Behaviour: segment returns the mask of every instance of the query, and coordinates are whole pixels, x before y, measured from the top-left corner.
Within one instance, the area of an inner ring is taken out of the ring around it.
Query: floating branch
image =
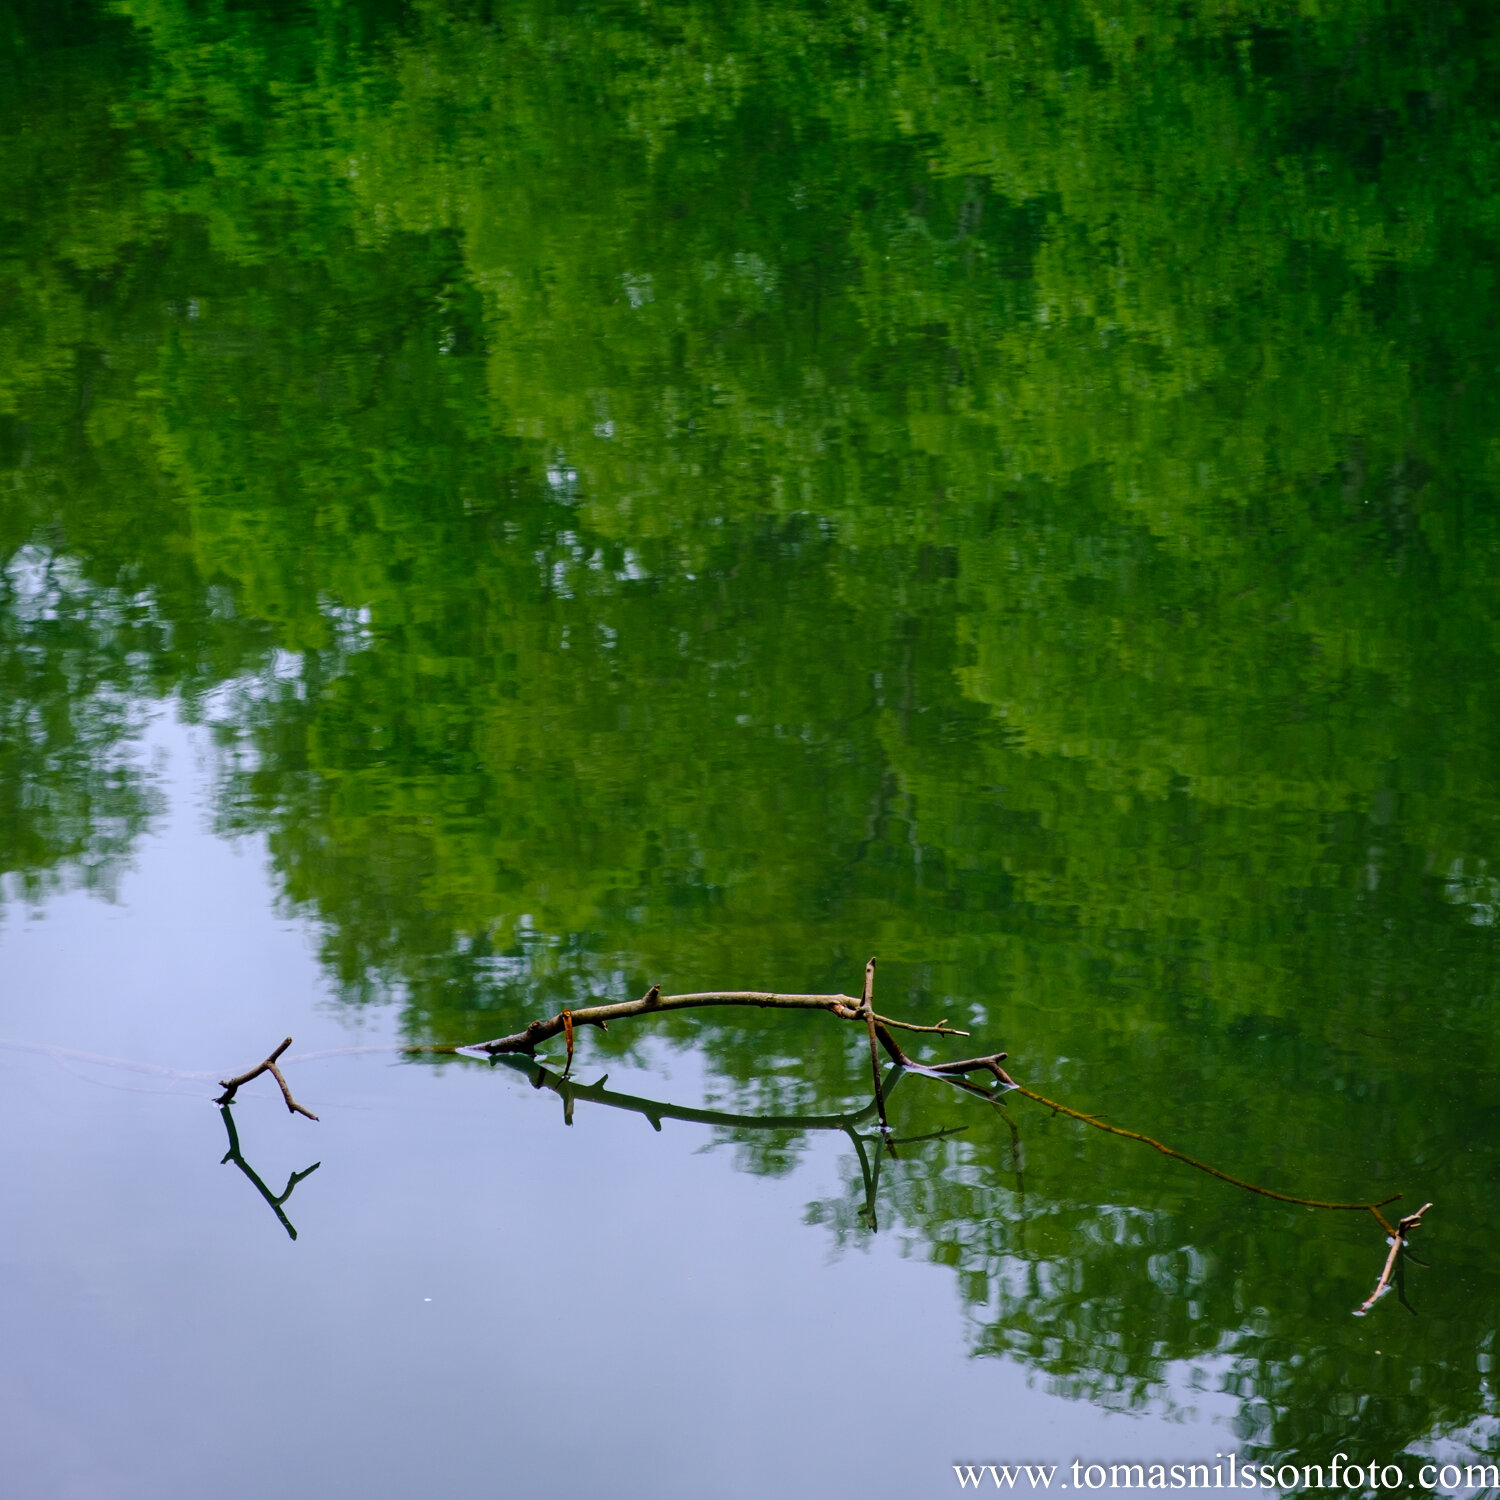
[[[886,1098],[904,1071],[927,1076],[983,1098],[1000,1112],[1012,1134],[1012,1155],[1020,1183],[1019,1133],[999,1102],[1004,1093],[1016,1092],[1053,1111],[1109,1134],[1138,1142],[1230,1185],[1272,1200],[1322,1210],[1369,1212],[1393,1239],[1392,1252],[1368,1306],[1387,1288],[1409,1231],[1417,1227],[1425,1208],[1393,1228],[1380,1211],[1402,1195],[1398,1194],[1373,1202],[1327,1201],[1281,1192],[1232,1175],[1142,1133],[1128,1130],[1050,1099],[1016,1082],[1002,1065],[1008,1054],[1002,1051],[949,1062],[924,1063],[908,1056],[893,1034],[895,1030],[939,1036],[966,1036],[970,1034],[943,1021],[931,1026],[896,1020],[873,1011],[874,957],[866,964],[862,996],[760,991],[713,991],[664,996],[655,984],[638,1000],[564,1009],[550,1018],[533,1020],[523,1031],[466,1046],[419,1044],[396,1049],[411,1054],[483,1053],[494,1061],[527,1058],[535,1087],[552,1087],[563,1099],[565,1120],[571,1125],[575,1101],[584,1099],[644,1113],[656,1129],[668,1117],[707,1123],[798,1129],[838,1128],[853,1137],[866,1180],[872,1224],[878,1160],[873,1172],[853,1123],[875,1112],[887,1153],[895,1155],[886,1112]],[[862,1024],[870,1048],[873,1102],[857,1115],[833,1117],[739,1117],[678,1108],[606,1093],[602,1083],[583,1087],[570,1081],[577,1027],[591,1025],[607,1031],[609,1022],[681,1010],[713,1007],[742,1007],[826,1012],[838,1019]],[[277,1080],[289,1109],[316,1118],[294,1100],[276,1062],[290,1045],[290,1037],[261,1064],[236,1079],[225,1081],[221,1105],[228,1105],[238,1087],[268,1070]],[[562,1075],[554,1075],[533,1061],[538,1047],[562,1033],[568,1056]],[[888,1078],[882,1078],[879,1053],[882,1048],[896,1067]],[[995,1087],[984,1087],[970,1080],[978,1072],[994,1077]]]
[[[893,1029],[941,1035],[969,1035],[942,1022],[929,1028],[877,1015],[873,1009],[874,957],[866,964],[863,992],[859,998],[843,994],[787,994],[752,991],[699,992],[664,997],[656,984],[639,1000],[562,1011],[548,1020],[533,1020],[524,1031],[475,1045],[474,1049],[496,1056],[507,1053],[533,1055],[538,1045],[565,1031],[571,1065],[574,1029],[582,1024],[607,1028],[608,1021],[692,1008],[734,1006],[825,1011],[841,1019],[864,1023],[870,1046],[875,1107],[883,1129],[888,1129],[877,1049],[881,1046],[898,1068],[944,1080],[995,1101],[995,1092],[969,1082],[967,1074],[989,1073],[1001,1089],[1015,1091],[1052,1110],[1113,1135],[1134,1140],[1220,1180],[1270,1199],[1324,1210],[1370,1212],[1388,1233],[1395,1233],[1379,1209],[1400,1198],[1400,1193],[1378,1201],[1355,1203],[1318,1200],[1269,1189],[1231,1175],[1141,1133],[1124,1129],[1049,1099],[1017,1083],[1001,1065],[1008,1057],[1004,1051],[951,1062],[925,1063],[909,1057],[892,1034]]]
[[[868,961],[865,970],[863,990],[859,1012],[867,1027],[874,1095],[882,1131],[889,1130],[882,1087],[877,1025],[873,1010],[873,989],[876,959],[873,955]]]
[[[316,1162],[308,1168],[290,1175],[286,1187],[281,1195],[274,1195],[256,1172],[251,1168],[242,1155],[237,1132],[230,1107],[225,1103],[220,1109],[229,1139],[229,1150],[221,1161],[221,1165],[232,1161],[250,1181],[272,1209],[292,1240],[297,1240],[297,1232],[284,1211],[283,1206],[299,1183],[318,1169],[322,1163]]]
[[[1410,1232],[1421,1226],[1423,1216],[1433,1205],[1430,1201],[1414,1213],[1400,1219],[1391,1234],[1390,1250],[1374,1290],[1356,1312],[1355,1316],[1364,1316],[1389,1287]]]
[[[1145,1144],[1160,1152],[1232,1185],[1274,1200],[1313,1208],[1340,1211],[1370,1212],[1390,1232],[1390,1227],[1378,1210],[1401,1197],[1399,1193],[1375,1202],[1350,1203],[1319,1200],[1288,1194],[1260,1186],[1222,1171],[1145,1135],[1108,1124],[1099,1118],[1070,1108],[1038,1094],[1018,1084],[1013,1084],[1013,1090],[1054,1111],[1111,1134]]]
[[[742,1007],[824,1011],[841,1019],[874,1024],[877,1033],[893,1029],[944,1036],[965,1036],[969,1033],[942,1023],[931,1027],[892,1019],[867,1011],[866,998],[839,994],[800,994],[752,991],[699,992],[664,996],[656,984],[641,999],[564,1010],[549,1018],[534,1020],[521,1032],[472,1045],[471,1049],[494,1055],[509,1053],[534,1054],[538,1046],[560,1034],[568,1035],[581,1026],[596,1026],[605,1031],[611,1021],[688,1009],[715,1007]],[[891,1042],[885,1044],[895,1058],[911,1065]],[[867,993],[873,982],[873,959],[867,967]]]
[[[318,1116],[300,1104],[296,1102],[282,1073],[276,1062],[292,1043],[292,1038],[288,1037],[263,1061],[250,1070],[230,1080],[219,1080],[226,1092],[213,1101],[222,1106],[232,1103],[238,1088],[266,1072],[270,1072],[278,1084],[289,1111],[299,1113],[316,1122]]]

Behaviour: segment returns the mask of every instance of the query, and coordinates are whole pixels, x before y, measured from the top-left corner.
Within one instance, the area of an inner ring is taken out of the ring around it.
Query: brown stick
[[[865,1020],[865,999],[841,994],[804,994],[746,991],[699,992],[677,995],[662,995],[658,986],[654,986],[640,999],[571,1009],[571,1026],[595,1025],[607,1029],[607,1021],[677,1010],[708,1007],[742,1007],[819,1010],[847,1020]],[[471,1050],[481,1050],[492,1055],[515,1052],[533,1055],[537,1047],[566,1030],[563,1011],[550,1018],[533,1020],[524,1031],[472,1045]],[[936,1026],[924,1026],[874,1015],[877,1026],[941,1035],[969,1035],[942,1023]]]
[[[1356,1203],[1323,1201],[1283,1193],[1257,1185],[1231,1175],[1167,1146],[1151,1137],[1108,1124],[1096,1117],[1072,1109],[1038,1094],[1020,1085],[1014,1085],[1014,1090],[1054,1111],[1111,1134],[1143,1143],[1168,1156],[1183,1162],[1220,1180],[1273,1200],[1315,1208],[1344,1211],[1375,1212],[1378,1219],[1378,1209],[1401,1198],[1399,1193],[1374,1203]]]
[[[949,1026],[945,1020],[935,1025],[927,1026],[891,1019],[877,1014],[875,1018],[877,1022],[885,1026],[918,1033],[927,1033],[948,1036],[970,1036],[970,1032]]]
[[[993,1073],[999,1083],[1011,1089],[1019,1087],[1006,1071],[998,1065],[1009,1056],[1006,1052],[1002,1051],[990,1055],[948,1063],[928,1064],[911,1063],[910,1066],[932,1074],[943,1075],[963,1075],[971,1072],[986,1071]]]
[[[287,1083],[277,1064],[277,1060],[291,1046],[292,1038],[288,1037],[263,1061],[243,1074],[229,1080],[219,1080],[226,1091],[214,1101],[222,1107],[232,1102],[239,1087],[251,1081],[266,1072],[270,1072],[278,1084],[289,1111],[299,1113],[316,1122],[318,1116],[295,1101]]]
[[[1364,1316],[1389,1287],[1391,1277],[1401,1252],[1411,1231],[1421,1226],[1423,1216],[1434,1205],[1429,1201],[1413,1214],[1401,1218],[1392,1233],[1389,1253],[1374,1290],[1356,1312],[1356,1316]]]
[[[967,1082],[965,1075],[975,1072],[990,1072],[1002,1088],[1016,1091],[1054,1111],[1111,1134],[1139,1142],[1229,1184],[1276,1201],[1336,1211],[1369,1211],[1388,1231],[1392,1230],[1379,1209],[1401,1197],[1399,1193],[1377,1202],[1348,1203],[1317,1200],[1268,1189],[1226,1173],[1146,1135],[1105,1123],[1102,1119],[1068,1107],[1019,1085],[1000,1064],[1008,1057],[1004,1051],[946,1063],[922,1064],[909,1057],[891,1035],[891,1028],[947,1035],[968,1035],[941,1022],[930,1028],[880,1017],[873,1010],[874,960],[867,963],[863,994],[859,999],[843,994],[797,994],[751,991],[698,992],[664,997],[654,984],[643,999],[564,1012],[548,1020],[533,1020],[525,1031],[466,1048],[490,1053],[534,1053],[537,1046],[570,1025],[604,1025],[607,1021],[651,1012],[711,1006],[748,1006],[769,1008],[825,1010],[841,1019],[864,1021],[870,1045],[876,1104],[883,1128],[887,1125],[876,1044],[899,1066],[942,1079],[994,1100],[994,1093]]]

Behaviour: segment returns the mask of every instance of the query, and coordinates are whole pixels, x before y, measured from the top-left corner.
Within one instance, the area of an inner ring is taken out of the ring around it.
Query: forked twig
[[[270,1072],[278,1084],[289,1111],[299,1113],[312,1120],[318,1120],[318,1116],[296,1101],[293,1097],[286,1081],[277,1064],[277,1060],[291,1046],[292,1038],[288,1037],[263,1061],[250,1070],[230,1080],[219,1080],[226,1091],[213,1102],[225,1107],[232,1103],[239,1087],[251,1081],[265,1072]]]
[[[1414,1213],[1401,1218],[1391,1234],[1390,1250],[1374,1290],[1356,1312],[1355,1316],[1364,1316],[1389,1287],[1391,1279],[1410,1232],[1421,1226],[1423,1216],[1434,1205],[1429,1201]]]
[[[1018,1084],[1000,1064],[1008,1058],[1005,1051],[950,1062],[924,1063],[909,1057],[891,1033],[895,1029],[950,1035],[968,1035],[941,1022],[932,1028],[882,1017],[873,1011],[874,958],[866,966],[864,989],[860,998],[841,994],[789,994],[753,991],[722,991],[663,996],[656,984],[639,1000],[563,1011],[549,1019],[532,1021],[524,1031],[475,1045],[475,1049],[495,1056],[506,1052],[533,1055],[540,1044],[565,1030],[571,1043],[573,1028],[579,1025],[605,1025],[610,1020],[681,1009],[715,1006],[741,1006],[825,1011],[839,1018],[864,1023],[870,1043],[875,1101],[883,1129],[887,1127],[876,1045],[880,1044],[898,1067],[945,1080],[993,1098],[992,1092],[965,1081],[970,1073],[989,1072],[1003,1089],[1016,1091],[1054,1111],[1111,1134],[1139,1142],[1225,1182],[1273,1200],[1328,1210],[1370,1212],[1390,1234],[1394,1232],[1379,1209],[1400,1198],[1400,1193],[1376,1202],[1352,1203],[1317,1200],[1265,1188],[1222,1171],[1146,1135],[1106,1123],[1102,1119],[1058,1103]]]

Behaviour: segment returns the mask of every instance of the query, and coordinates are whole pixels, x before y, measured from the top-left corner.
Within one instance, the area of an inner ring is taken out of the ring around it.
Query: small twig
[[[1160,1152],[1230,1184],[1274,1200],[1314,1208],[1341,1211],[1373,1212],[1379,1218],[1378,1209],[1401,1198],[1399,1193],[1375,1203],[1354,1203],[1317,1200],[1283,1193],[1257,1185],[1231,1175],[1167,1146],[1151,1137],[1108,1124],[1096,1116],[1077,1111],[1016,1084],[1013,1090],[1053,1110],[1108,1133],[1145,1144]]]
[[[275,1079],[290,1112],[299,1113],[316,1122],[318,1116],[294,1100],[287,1083],[277,1064],[277,1060],[291,1046],[292,1038],[288,1037],[263,1061],[250,1070],[230,1080],[219,1080],[226,1092],[213,1101],[222,1106],[226,1106],[233,1102],[238,1088],[269,1071]]]
[[[1433,1205],[1430,1201],[1414,1213],[1399,1219],[1390,1239],[1390,1250],[1374,1290],[1356,1312],[1355,1316],[1364,1316],[1389,1287],[1392,1275],[1410,1232],[1421,1226],[1423,1216]]]
[[[877,1023],[886,1027],[895,1028],[910,1032],[925,1033],[947,1036],[970,1036],[970,1032],[949,1026],[946,1020],[942,1021],[935,1025],[927,1026],[896,1020],[876,1014],[875,1019]]]

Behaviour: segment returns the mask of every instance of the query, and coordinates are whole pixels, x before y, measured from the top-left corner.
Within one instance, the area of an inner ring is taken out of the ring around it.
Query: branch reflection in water
[[[263,1180],[244,1158],[231,1108],[228,1104],[222,1104],[219,1109],[228,1135],[229,1147],[220,1164],[234,1163],[247,1178],[270,1206],[291,1239],[296,1240],[299,1234],[286,1215],[283,1207],[299,1183],[320,1168],[321,1162],[316,1162],[301,1171],[290,1174],[285,1188],[280,1195],[273,1194]]]
[[[1380,1210],[1401,1195],[1366,1203],[1333,1202],[1280,1192],[1239,1178],[1141,1133],[1122,1128],[1038,1094],[1013,1080],[999,1065],[1003,1052],[951,1063],[921,1063],[905,1054],[886,1028],[894,1023],[874,1017],[871,997],[875,959],[866,966],[864,994],[857,1008],[845,996],[777,995],[767,992],[717,992],[664,998],[654,984],[644,1000],[579,1012],[565,1010],[548,1022],[537,1020],[515,1036],[468,1046],[420,1044],[393,1048],[409,1057],[442,1055],[505,1066],[527,1078],[535,1090],[549,1089],[562,1099],[564,1124],[572,1126],[578,1101],[643,1115],[659,1133],[664,1118],[736,1130],[817,1132],[838,1131],[848,1136],[859,1162],[865,1197],[858,1219],[871,1233],[879,1230],[878,1197],[882,1161],[899,1157],[901,1147],[950,1138],[970,1128],[960,1124],[902,1138],[891,1133],[886,1106],[895,1086],[910,1072],[981,1098],[998,1112],[1011,1135],[1011,1157],[1019,1196],[1025,1197],[1020,1130],[1001,1102],[1011,1092],[1112,1136],[1135,1141],[1250,1194],[1315,1210],[1369,1212],[1389,1235],[1390,1251],[1374,1291],[1355,1313],[1365,1315],[1396,1280],[1399,1301],[1414,1313],[1404,1293],[1404,1263],[1409,1233],[1420,1226],[1431,1202],[1391,1227]],[[829,1009],[843,1018],[867,1021],[873,1070],[871,1103],[845,1113],[752,1115],[690,1107],[607,1090],[608,1074],[590,1086],[572,1079],[575,1024],[598,1024],[659,1009],[723,1004]],[[293,1239],[298,1235],[281,1208],[297,1184],[322,1163],[293,1174],[278,1198],[243,1160],[229,1104],[237,1087],[267,1071],[274,1076],[289,1110],[316,1122],[317,1116],[296,1102],[277,1063],[292,1041],[287,1037],[263,1063],[225,1084],[226,1094],[218,1098],[231,1146],[223,1161],[234,1161],[262,1194]],[[559,1073],[534,1057],[538,1040],[561,1033],[567,1037],[567,1061]],[[974,1084],[966,1075],[974,1071],[992,1072],[998,1081],[993,1089]],[[878,1066],[877,1039],[894,1061],[883,1077]],[[356,1048],[303,1056],[301,1062],[340,1053],[388,1050],[383,1048]],[[961,1035],[943,1026],[906,1028]],[[877,1122],[874,1134],[862,1134],[859,1126]]]
[[[484,1046],[398,1044],[329,1049],[286,1059],[297,1065],[342,1056],[397,1053],[407,1058],[443,1056],[502,1066],[527,1078],[535,1089],[549,1089],[562,1099],[565,1124],[572,1125],[578,1101],[643,1115],[658,1132],[666,1119],[736,1130],[841,1132],[849,1138],[859,1163],[865,1198],[858,1219],[872,1233],[878,1229],[877,1201],[883,1159],[900,1157],[900,1148],[967,1133],[969,1125],[948,1126],[919,1135],[897,1136],[879,1124],[873,1133],[861,1133],[861,1127],[880,1121],[893,1090],[908,1073],[929,1078],[986,1101],[1002,1119],[1011,1138],[1011,1160],[1018,1196],[1025,1202],[1024,1157],[1019,1127],[1001,1101],[1013,1093],[1113,1136],[1133,1140],[1251,1194],[1316,1210],[1367,1211],[1388,1231],[1390,1248],[1373,1292],[1355,1312],[1364,1317],[1393,1287],[1401,1304],[1416,1315],[1405,1293],[1405,1262],[1426,1265],[1410,1251],[1409,1237],[1433,1205],[1429,1202],[1391,1227],[1379,1210],[1393,1199],[1363,1204],[1326,1202],[1269,1189],[1233,1176],[1143,1134],[1121,1128],[1043,1096],[1009,1079],[991,1089],[909,1058],[888,1068],[869,1104],[846,1113],[756,1115],[697,1108],[607,1090],[607,1074],[592,1086],[573,1081],[567,1067],[559,1073],[524,1053],[488,1052]],[[178,1083],[212,1078],[212,1073],[184,1071],[60,1047],[6,1039],[0,1047],[48,1056],[71,1072],[77,1062],[141,1072],[168,1079],[167,1092],[176,1092]],[[290,1175],[281,1195],[274,1194],[243,1157],[231,1108],[218,1099],[230,1146],[220,1164],[234,1162],[266,1201],[293,1241],[299,1236],[283,1208],[298,1184],[321,1166],[321,1161]],[[316,1122],[317,1116],[296,1102],[277,1064],[291,1042],[288,1038],[263,1063],[236,1079],[220,1083],[230,1092],[264,1072],[273,1073],[289,1110]]]
[[[1140,1134],[1106,1125],[1096,1117],[1075,1111],[1011,1082],[993,1090],[914,1064],[892,1066],[878,1082],[874,1099],[858,1111],[829,1115],[752,1115],[693,1108],[606,1090],[607,1075],[587,1086],[534,1060],[513,1054],[490,1054],[490,1066],[501,1064],[528,1078],[535,1090],[549,1089],[562,1099],[564,1124],[572,1126],[578,1101],[643,1114],[658,1133],[664,1118],[741,1130],[841,1131],[848,1137],[858,1157],[865,1194],[858,1219],[871,1233],[879,1230],[877,1205],[881,1167],[884,1157],[898,1158],[900,1147],[948,1138],[968,1131],[969,1125],[956,1125],[910,1137],[892,1136],[884,1121],[884,1108],[897,1084],[911,1071],[930,1077],[991,1103],[1011,1134],[1011,1162],[1016,1175],[1018,1196],[1024,1201],[1024,1161],[1019,1127],[1001,1103],[1000,1094],[1013,1092],[1120,1138],[1136,1140],[1241,1190],[1271,1199],[1336,1212],[1365,1208],[1386,1228],[1379,1204],[1329,1203],[1282,1193],[1241,1180]],[[1416,1315],[1405,1295],[1404,1264],[1409,1254],[1407,1238],[1433,1204],[1429,1203],[1415,1214],[1402,1218],[1392,1232],[1391,1249],[1375,1291],[1355,1313],[1363,1317],[1394,1281],[1400,1302]],[[875,1133],[861,1134],[859,1128],[878,1119],[881,1125]]]
[[[541,1064],[506,1055],[492,1057],[491,1065],[503,1065],[526,1077],[536,1090],[549,1089],[562,1100],[565,1125],[573,1125],[576,1102],[581,1101],[643,1115],[659,1133],[664,1119],[742,1130],[818,1132],[829,1131],[842,1132],[852,1143],[859,1161],[866,1196],[860,1219],[872,1233],[878,1229],[877,1201],[882,1157],[897,1157],[899,1147],[948,1138],[968,1131],[967,1125],[956,1125],[914,1136],[893,1136],[886,1130],[862,1134],[859,1128],[878,1119],[881,1106],[877,1098],[857,1111],[827,1115],[757,1115],[693,1108],[606,1090],[607,1075],[592,1085],[584,1085]],[[892,1067],[882,1086],[882,1097],[887,1100],[905,1070]]]

